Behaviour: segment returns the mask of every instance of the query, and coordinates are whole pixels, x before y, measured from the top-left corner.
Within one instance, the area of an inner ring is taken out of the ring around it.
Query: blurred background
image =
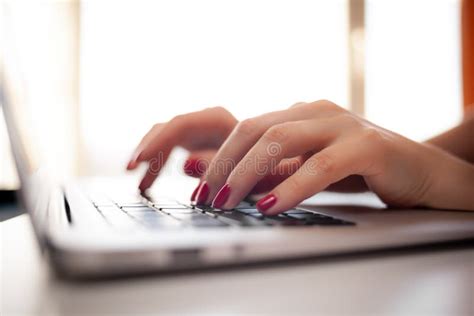
[[[462,117],[460,0],[179,0],[147,1],[143,0],[21,1],[0,0],[0,42],[3,55],[14,55],[19,62],[29,102],[29,122],[43,152],[61,176],[103,175],[121,175],[136,144],[154,123],[168,120],[178,114],[217,105],[225,106],[240,119],[288,107],[295,102],[328,99],[360,114],[380,125],[418,141],[426,139],[458,123]],[[18,185],[10,153],[3,117],[0,121],[0,188],[9,189]]]

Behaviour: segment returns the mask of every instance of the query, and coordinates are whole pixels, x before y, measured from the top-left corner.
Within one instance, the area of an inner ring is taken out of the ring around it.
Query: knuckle
[[[305,105],[308,103],[301,101],[299,102],[297,102],[290,106],[292,107],[289,108],[293,108]]]
[[[240,135],[244,135],[249,136],[254,134],[258,128],[258,124],[256,120],[252,118],[248,119],[246,119],[237,124],[236,129],[236,133]]]
[[[363,136],[362,136],[365,142],[370,143],[368,144],[380,145],[384,144],[385,140],[385,137],[383,133],[375,128],[371,127],[366,127],[363,132]]]
[[[314,102],[317,103],[318,103],[322,105],[335,105],[334,103],[326,99],[321,99]]]
[[[171,119],[169,123],[172,124],[176,124],[182,122],[185,117],[185,115],[184,114],[181,114],[177,115]]]
[[[287,192],[301,192],[301,189],[304,189],[300,179],[297,177],[293,176],[291,177],[290,177],[286,180],[286,184],[288,188]]]
[[[358,118],[354,115],[348,112],[344,113],[342,113],[342,114],[338,116],[338,118],[340,122],[343,126],[347,126],[350,127],[360,125],[360,122]]]
[[[328,110],[339,111],[343,111],[344,109],[336,104],[330,101],[325,99],[321,99],[313,102],[310,104],[315,108]]]
[[[281,124],[273,126],[264,134],[265,141],[266,139],[268,142],[272,142],[283,143],[288,140],[289,136],[288,128],[286,124]]]
[[[315,156],[314,156],[312,169],[314,170],[316,174],[326,173],[330,173],[334,168],[334,160],[331,156],[326,153],[320,153]]]
[[[222,106],[215,106],[207,109],[210,111],[212,111],[218,113],[230,113]]]

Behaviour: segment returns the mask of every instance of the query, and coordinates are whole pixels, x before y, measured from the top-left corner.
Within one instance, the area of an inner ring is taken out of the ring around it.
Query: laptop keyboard
[[[144,228],[153,230],[160,229],[174,229],[186,227],[203,228],[242,227],[283,226],[339,226],[354,225],[354,223],[319,213],[296,208],[275,216],[265,216],[258,211],[253,203],[243,202],[233,210],[227,211],[217,210],[210,207],[193,205],[182,203],[169,199],[162,199],[151,201],[145,199],[121,201],[100,197],[101,198],[90,198],[94,206],[107,222],[114,227],[125,230],[133,230]]]

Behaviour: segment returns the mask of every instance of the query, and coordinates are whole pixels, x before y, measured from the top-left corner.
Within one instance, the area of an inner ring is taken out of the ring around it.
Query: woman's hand
[[[360,186],[362,177],[368,187],[389,205],[409,207],[418,205],[439,208],[474,210],[474,166],[432,146],[415,142],[373,124],[328,101],[318,101],[311,103],[299,103],[287,110],[269,113],[240,122],[218,150],[196,191],[197,202],[201,204],[212,204],[216,208],[231,209],[244,199],[261,180],[271,176],[276,187],[256,204],[262,213],[273,215],[294,207],[307,198],[344,179],[353,181]],[[157,152],[150,150],[146,158]],[[353,175],[362,176],[346,178]]]

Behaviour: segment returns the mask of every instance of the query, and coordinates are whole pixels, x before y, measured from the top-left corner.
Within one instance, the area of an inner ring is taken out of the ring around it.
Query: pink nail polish
[[[206,201],[208,197],[209,193],[209,187],[206,181],[205,181],[203,182],[202,182],[201,186],[198,191],[196,195],[197,196],[196,201],[197,204],[199,205],[203,205]]]
[[[213,201],[212,206],[214,208],[220,208],[224,205],[228,198],[231,192],[231,189],[229,185],[227,184],[225,184],[219,191]]]
[[[183,167],[185,173],[190,176],[200,176],[202,173],[202,169],[201,171],[202,166],[201,165],[201,161],[198,159],[187,159]]]
[[[195,199],[198,192],[200,188],[202,183],[200,182],[197,187],[196,187],[192,193],[191,198],[190,197],[191,202],[195,202]]]
[[[257,208],[260,212],[264,213],[269,209],[276,203],[277,199],[275,195],[274,194],[270,194],[260,199],[256,204]]]

